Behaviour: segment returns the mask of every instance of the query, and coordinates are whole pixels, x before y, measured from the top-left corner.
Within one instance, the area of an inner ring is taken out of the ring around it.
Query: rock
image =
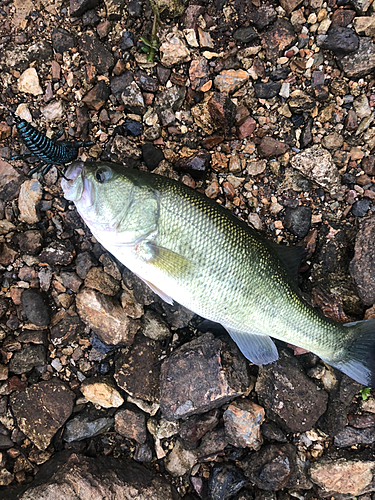
[[[173,420],[191,415],[204,413],[233,399],[245,392],[250,382],[247,372],[245,359],[237,354],[233,356],[222,341],[214,338],[212,334],[207,333],[177,349],[163,364],[161,370],[160,403],[162,414],[169,420]]]
[[[371,203],[372,202],[368,199],[363,199],[355,202],[352,207],[351,213],[356,217],[364,217],[367,213],[370,207]]]
[[[353,53],[337,58],[338,62],[342,68],[346,76],[350,78],[357,78],[362,77],[373,72],[375,68],[375,46],[371,38],[364,37],[360,37],[358,50]]]
[[[85,325],[79,319],[78,315],[74,315],[72,316],[68,315],[60,321],[51,328],[50,340],[54,346],[65,345],[72,341],[81,337],[85,329]]]
[[[267,161],[265,160],[256,160],[258,161],[253,161],[249,162],[246,168],[247,173],[252,176],[256,176],[262,173],[266,170],[267,165]]]
[[[295,11],[296,7],[302,3],[302,0],[280,0],[280,4],[287,14],[290,14],[294,9]]]
[[[284,227],[290,230],[292,233],[300,238],[302,238],[306,236],[310,228],[311,222],[312,212],[310,208],[305,206],[299,206],[296,208],[287,207],[285,211],[285,217],[283,223]]]
[[[185,98],[186,92],[186,87],[178,86],[173,86],[166,89],[156,95],[155,100],[155,109],[158,114],[162,111],[166,109],[171,109],[175,111],[179,110]]]
[[[135,448],[134,457],[133,455],[134,460],[138,461],[139,462],[151,462],[153,458],[153,453],[150,447],[147,443],[141,444],[137,443]]]
[[[353,107],[355,111],[357,116],[361,119],[370,116],[372,112],[368,99],[365,95],[359,95],[353,102]]]
[[[236,495],[246,483],[246,479],[240,469],[231,464],[216,464],[212,469],[209,479],[208,485],[209,495],[208,499],[215,500],[228,500]]]
[[[100,267],[92,267],[88,272],[85,281],[85,286],[96,290],[105,295],[114,296],[117,294],[120,288],[118,281],[108,274]]]
[[[185,448],[189,449],[193,449],[197,447],[198,443],[203,436],[208,432],[215,428],[219,421],[219,414],[218,410],[212,410],[206,414],[200,415],[194,415],[186,419],[182,422],[179,434],[183,442]]]
[[[73,17],[79,17],[89,10],[93,9],[101,2],[98,0],[70,0],[70,15]]]
[[[352,3],[357,12],[357,13],[362,14],[366,12],[370,6],[371,4],[371,0],[352,0]]]
[[[135,163],[139,163],[142,153],[139,147],[134,142],[127,138],[122,136],[116,135],[112,143],[111,148],[111,153],[117,157],[119,161],[126,164]]]
[[[249,14],[251,20],[254,24],[257,29],[263,31],[265,27],[266,27],[272,23],[277,19],[277,13],[273,5],[266,3],[262,4],[251,12],[247,13]]]
[[[283,488],[290,488],[296,485],[296,477],[297,473],[296,466],[296,450],[294,446],[290,444],[278,445],[271,444],[263,447],[257,454],[253,455],[253,459],[242,464],[246,477],[260,489],[268,491],[277,491]]]
[[[120,19],[122,15],[125,2],[125,0],[105,0],[105,5],[107,13],[107,18],[110,20],[115,20]]]
[[[159,400],[160,386],[160,360],[161,350],[159,344],[141,334],[137,334],[129,351],[120,356],[116,362],[114,375],[117,385],[133,397],[148,401],[154,402]]]
[[[26,345],[21,348],[21,350],[14,353],[10,361],[9,366],[10,371],[16,374],[21,374],[26,373],[30,371],[34,368],[40,368],[46,366],[46,350],[44,346],[40,345]]]
[[[131,136],[136,137],[142,134],[143,130],[143,127],[141,123],[137,121],[133,120],[127,119],[122,126],[125,132],[128,132]]]
[[[373,278],[375,274],[375,251],[373,243],[375,235],[375,217],[371,217],[362,223],[356,238],[354,257],[350,264],[349,270],[352,278],[357,288],[360,297],[364,304],[371,306],[375,301],[375,284]]]
[[[80,50],[86,58],[86,62],[92,64],[100,74],[104,74],[108,72],[110,68],[114,66],[114,57],[100,41],[92,31],[86,31],[80,39]]]
[[[275,362],[260,367],[259,373],[255,389],[258,396],[259,402],[264,408],[268,417],[280,424],[284,428],[290,432],[302,432],[311,429],[326,410],[328,397],[327,393],[319,389],[312,380],[305,375],[298,361],[283,351],[281,351],[279,360]]]
[[[342,135],[337,133],[338,132],[334,132],[332,133],[327,135],[323,137],[322,143],[323,147],[324,147],[329,150],[332,149],[336,149],[341,148],[344,142]]]
[[[29,68],[24,71],[21,75],[18,80],[18,91],[26,93],[31,94],[35,96],[43,94],[43,91],[40,85],[38,76],[35,67]]]
[[[218,93],[214,93],[207,103],[207,107],[211,117],[212,121],[217,123],[218,127],[222,129],[228,134],[230,130],[233,125],[234,125],[236,113],[236,107],[230,98],[226,94]]]
[[[291,159],[291,163],[292,167],[300,171],[303,175],[317,184],[327,191],[333,193],[339,191],[341,185],[339,172],[333,161],[330,152],[316,145],[299,153]]]
[[[233,38],[239,42],[247,44],[254,41],[258,38],[258,34],[253,27],[239,27],[233,34]]]
[[[160,162],[164,160],[164,155],[161,149],[157,148],[153,144],[149,143],[143,143],[142,146],[142,154],[143,160],[150,171],[155,170],[158,166]]]
[[[238,136],[240,140],[241,140],[252,135],[256,128],[257,124],[255,120],[251,117],[249,115],[238,127]]]
[[[31,179],[24,182],[21,187],[19,195],[18,205],[20,212],[19,218],[23,221],[32,224],[38,222],[40,218],[38,211],[38,206],[42,198],[43,189],[41,185],[37,179]]]
[[[289,107],[292,112],[297,113],[301,113],[313,111],[316,106],[315,98],[314,100],[310,95],[298,89],[290,93],[290,98],[288,102]]]
[[[114,424],[114,419],[106,417],[96,417],[84,414],[80,414],[67,422],[62,438],[66,442],[70,443],[75,441],[79,441],[99,435],[108,431]]]
[[[143,71],[137,71],[137,72],[134,76],[136,82],[141,89],[146,92],[156,93],[158,90],[159,86],[157,80]]]
[[[138,411],[128,410],[130,409],[124,409],[116,412],[115,417],[115,431],[124,437],[128,439],[132,439],[136,441],[140,444],[145,444],[147,436],[145,414]]]
[[[352,427],[348,426],[345,429],[338,433],[334,438],[334,445],[340,448],[353,446],[359,444],[371,444],[375,442],[375,428],[356,429]]]
[[[158,422],[157,420],[152,418],[148,420],[147,424],[147,428],[154,438],[155,442],[155,450],[157,458],[160,459],[165,457],[166,453],[161,445],[161,440],[174,436],[178,433],[179,427],[179,422],[169,422],[162,417]],[[155,409],[152,414],[156,413]],[[158,406],[157,410],[160,408]]]
[[[172,334],[166,322],[157,314],[151,310],[147,310],[144,315],[142,319],[142,331],[143,335],[153,340],[159,341],[170,338]]]
[[[356,34],[351,28],[343,27],[333,27],[328,31],[323,43],[322,43],[321,47],[326,50],[330,50],[336,54],[348,54],[353,52],[357,50],[359,46],[359,38]]]
[[[41,248],[42,248],[43,238],[40,232],[36,230],[30,230],[20,233],[16,233],[13,240],[19,247],[21,252],[31,255],[35,255],[40,252]]]
[[[141,90],[134,80],[121,94],[121,98],[127,113],[132,113],[142,115],[145,113],[146,109],[143,97]]]
[[[180,441],[177,441],[174,446],[172,450],[165,461],[165,467],[168,472],[173,476],[178,477],[182,476],[191,470],[194,465],[196,461],[196,452],[184,449]]]
[[[61,119],[63,116],[64,112],[64,108],[62,102],[63,101],[57,100],[53,101],[45,106],[41,108],[41,112],[48,122]]]
[[[17,255],[17,252],[13,250],[8,246],[4,243],[0,243],[0,262],[3,266],[7,266],[12,263],[13,263]]]
[[[193,90],[200,91],[203,86],[209,81],[210,77],[209,71],[209,67],[207,59],[203,57],[200,57],[193,60],[190,65],[189,70],[189,78],[191,83],[191,87]]]
[[[288,145],[284,143],[274,139],[266,135],[261,141],[258,147],[259,152],[261,156],[268,158],[274,156],[279,156],[285,153],[288,149]]]
[[[267,421],[269,422],[264,422],[261,427],[261,430],[263,437],[270,441],[275,441],[283,443],[287,443],[287,439],[284,432],[274,423],[271,421]]]
[[[17,197],[21,186],[24,180],[24,176],[18,172],[7,162],[0,159],[0,200],[8,201],[13,199]]]
[[[42,263],[46,263],[51,266],[62,265],[60,266],[65,266],[69,265],[72,261],[74,257],[75,253],[74,247],[70,241],[67,240],[62,242],[58,241],[51,242],[51,245],[43,249],[39,256],[39,261]]]
[[[353,25],[355,30],[357,34],[362,35],[369,37],[371,37],[375,36],[375,21],[374,17],[370,16],[365,16],[363,17],[356,17],[353,21]]]
[[[214,82],[215,87],[221,92],[229,94],[236,92],[239,89],[247,82],[249,78],[249,74],[245,71],[241,69],[237,70],[230,69],[221,71],[220,74],[215,77]]]
[[[96,259],[94,259],[92,255],[88,252],[82,252],[77,255],[76,260],[76,270],[78,275],[81,279],[85,279],[90,269],[97,264]]]
[[[58,379],[55,378],[49,381],[43,381],[26,388],[23,392],[12,394],[10,398],[10,405],[19,427],[24,434],[41,450],[45,450],[49,445],[57,430],[62,427],[71,414],[73,409],[74,394]]]
[[[12,491],[10,500],[29,500],[34,499],[77,500],[77,491],[79,491],[82,498],[105,498],[109,499],[134,498],[138,500],[179,500],[180,496],[172,485],[159,475],[154,474],[149,470],[131,460],[116,459],[112,457],[100,456],[92,458],[65,451],[57,454],[46,464],[42,467],[35,480],[28,488],[26,492],[21,494]]]
[[[279,95],[280,90],[281,88],[281,84],[277,82],[269,82],[265,83],[255,83],[254,86],[255,96],[258,98],[266,99],[270,99]]]
[[[28,320],[32,323],[38,326],[47,326],[50,321],[50,316],[48,307],[46,306],[40,293],[35,290],[31,289],[27,289],[22,292],[21,299],[22,304],[24,312]]]
[[[177,36],[173,33],[169,33],[166,38],[166,40],[161,45],[159,49],[161,55],[160,57],[160,61],[165,67],[170,68],[176,65],[184,63],[190,61],[190,52],[182,39],[182,36]]]
[[[65,29],[58,27],[60,28],[54,28],[52,31],[51,37],[53,49],[58,53],[62,54],[72,48],[77,47],[77,42],[76,38],[72,35]]]
[[[310,470],[310,476],[312,481],[325,491],[333,493],[339,493],[345,495],[359,496],[367,491],[366,488],[373,482],[373,470],[375,466],[375,462],[371,461],[365,461],[347,460],[343,459],[323,459],[312,464]]]
[[[82,100],[87,106],[88,108],[93,110],[98,111],[102,108],[107,101],[110,95],[110,89],[102,79],[98,84],[93,87],[84,97]]]
[[[231,444],[236,447],[243,448],[247,447],[256,451],[259,450],[263,442],[260,427],[264,420],[264,409],[251,401],[245,399],[232,402],[225,411],[223,415],[225,430]]]
[[[375,157],[374,155],[370,155],[368,156],[363,158],[361,162],[361,166],[364,172],[367,174],[372,176],[375,175]]]
[[[207,152],[203,150],[200,150],[188,157],[182,158],[173,166],[178,171],[183,171],[189,173],[193,178],[198,180],[205,178],[209,170],[210,165],[211,161],[211,155]]]
[[[110,345],[131,345],[135,334],[140,326],[139,321],[129,318],[115,299],[91,289],[85,288],[78,293],[76,299],[77,311],[83,322],[90,326],[103,342]]]
[[[76,273],[72,272],[62,272],[60,275],[63,285],[75,293],[78,293],[79,289],[83,282],[77,275]]]
[[[120,394],[114,386],[114,384],[110,378],[104,378],[97,379],[99,378],[90,379],[86,379],[82,384],[80,389],[85,398],[92,403],[100,406],[104,408],[120,407],[124,402],[124,400]]]
[[[283,18],[278,18],[271,28],[261,35],[262,45],[265,50],[267,59],[275,63],[280,53],[292,45],[296,40],[294,29],[290,22]]]

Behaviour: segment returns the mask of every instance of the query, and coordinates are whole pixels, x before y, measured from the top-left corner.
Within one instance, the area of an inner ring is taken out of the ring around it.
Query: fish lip
[[[64,175],[69,181],[73,181],[82,173],[84,168],[84,163],[81,161],[77,161],[79,162],[74,162],[70,164],[66,171]]]
[[[82,196],[83,192],[84,176],[84,163],[81,161],[71,163],[65,173],[65,177],[61,181],[61,187],[64,193],[64,197],[68,200],[76,202],[80,200]]]

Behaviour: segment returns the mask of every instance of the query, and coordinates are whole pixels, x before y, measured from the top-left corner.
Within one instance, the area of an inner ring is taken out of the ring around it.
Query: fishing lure
[[[94,142],[89,142],[79,141],[75,142],[63,141],[56,141],[63,133],[61,130],[50,139],[25,120],[17,116],[4,104],[0,104],[4,108],[13,116],[16,124],[16,128],[21,139],[30,152],[25,154],[13,156],[11,159],[15,159],[26,158],[33,155],[37,157],[42,162],[29,171],[29,176],[36,172],[40,171],[44,176],[53,165],[63,166],[77,159],[79,147],[91,146]]]

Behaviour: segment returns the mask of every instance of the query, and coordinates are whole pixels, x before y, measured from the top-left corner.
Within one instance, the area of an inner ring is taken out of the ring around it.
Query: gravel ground
[[[80,0],[45,2],[0,0],[0,102],[9,109],[0,107],[0,499],[212,499],[375,498],[375,401],[370,391],[325,364],[314,355],[278,342],[280,360],[259,368],[247,362],[225,332],[200,326],[201,319],[179,306],[167,305],[100,246],[84,225],[72,204],[63,198],[58,167],[27,176],[38,163],[35,158],[10,159],[27,151],[17,133],[14,113],[49,137],[62,131],[63,140],[93,142],[79,150],[79,159],[106,159],[172,177],[208,195],[278,243],[305,246],[309,251],[299,274],[303,297],[327,316],[343,322],[375,317],[375,78],[375,11],[370,0],[282,0],[278,2],[223,0],[181,3],[177,0],[156,0],[155,5],[139,0]]]

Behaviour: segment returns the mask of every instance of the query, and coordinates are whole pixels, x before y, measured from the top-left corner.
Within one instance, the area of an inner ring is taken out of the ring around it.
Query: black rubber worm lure
[[[53,138],[49,138],[34,127],[25,120],[20,118],[12,112],[9,108],[2,104],[1,105],[11,113],[15,121],[18,133],[22,141],[30,152],[22,155],[14,156],[10,159],[17,159],[29,157],[34,155],[42,162],[29,171],[29,176],[40,170],[44,176],[53,165],[63,166],[77,159],[79,148],[92,145],[94,143],[80,141],[76,142],[56,141],[62,135],[62,131],[55,134]]]

